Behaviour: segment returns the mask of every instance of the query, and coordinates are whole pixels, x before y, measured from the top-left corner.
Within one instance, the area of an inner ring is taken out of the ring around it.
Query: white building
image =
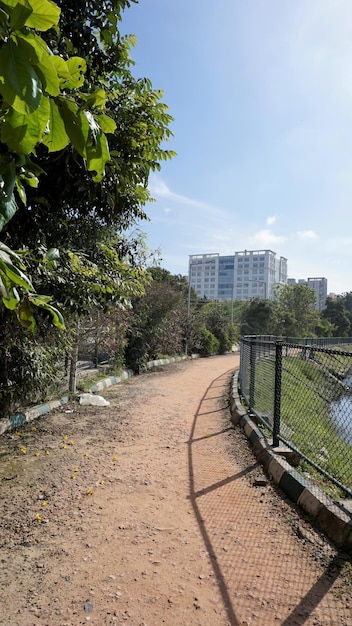
[[[297,283],[299,284],[303,284],[313,289],[316,295],[316,309],[320,312],[326,308],[327,288],[327,279],[323,277],[309,277],[307,280],[303,279],[298,279],[298,280],[291,278],[287,280],[287,284],[293,285]]]
[[[275,252],[268,250],[258,250],[250,251],[244,250],[228,256],[222,256],[215,254],[191,255],[189,259],[189,283],[200,297],[204,297],[210,300],[251,300],[256,297],[273,300],[275,287],[280,284],[285,284],[287,280],[287,259],[283,257],[277,257]]]

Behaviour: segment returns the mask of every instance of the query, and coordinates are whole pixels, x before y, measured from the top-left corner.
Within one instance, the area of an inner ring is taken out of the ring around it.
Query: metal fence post
[[[274,403],[273,433],[273,446],[278,448],[279,444],[280,427],[281,409],[281,393],[282,371],[282,353],[283,341],[276,341],[275,346],[275,380]]]
[[[251,335],[250,340],[250,357],[249,361],[250,365],[250,373],[249,396],[249,406],[250,410],[254,408],[255,400],[255,377],[256,355],[256,343],[255,345],[256,337]]]

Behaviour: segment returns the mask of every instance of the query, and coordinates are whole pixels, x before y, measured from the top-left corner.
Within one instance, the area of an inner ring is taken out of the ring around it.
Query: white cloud
[[[277,218],[275,217],[277,216],[269,216],[266,220],[266,224],[269,226],[275,223]]]
[[[249,238],[251,244],[258,245],[261,247],[270,246],[274,244],[279,244],[285,242],[285,236],[276,235],[269,229],[262,229]]]
[[[159,202],[167,200],[169,204],[174,203],[176,209],[182,210],[187,208],[187,210],[192,209],[195,211],[199,211],[203,213],[205,217],[209,218],[210,217],[225,220],[228,216],[226,211],[216,206],[208,204],[202,200],[198,200],[173,192],[167,185],[160,176],[154,175],[150,177],[149,188],[152,196]],[[168,206],[168,210],[170,213],[170,209]]]
[[[305,230],[307,231],[298,231],[297,234],[300,239],[311,240],[315,240],[319,237],[318,236],[314,231],[310,230]]]

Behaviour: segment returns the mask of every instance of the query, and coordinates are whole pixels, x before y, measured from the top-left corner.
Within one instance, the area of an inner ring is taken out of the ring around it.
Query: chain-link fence
[[[346,338],[300,339],[288,338],[284,340],[269,336],[249,336],[243,338],[241,344],[239,381],[241,393],[251,411],[263,425],[273,433],[273,445],[277,446],[281,442],[299,453],[301,457],[340,488],[346,494],[352,497],[352,339]]]

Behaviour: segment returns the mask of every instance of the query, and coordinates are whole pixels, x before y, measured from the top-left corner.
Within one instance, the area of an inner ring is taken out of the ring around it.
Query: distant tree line
[[[247,303],[239,304],[239,322],[241,335],[256,334],[268,334],[291,337],[343,337],[352,336],[352,291],[332,298],[328,297],[326,301],[326,307],[320,314],[315,307],[316,297],[314,291],[305,285],[286,285],[276,289],[276,299],[272,301],[257,298]]]

